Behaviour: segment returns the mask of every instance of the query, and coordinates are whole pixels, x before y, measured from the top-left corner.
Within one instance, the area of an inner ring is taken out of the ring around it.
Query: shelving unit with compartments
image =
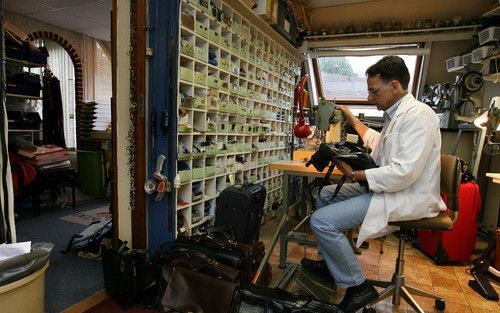
[[[178,170],[181,180],[181,187],[177,189],[177,220],[188,235],[196,233],[198,227],[213,220],[215,213],[215,199],[228,185],[249,182],[263,184],[267,190],[265,212],[270,213],[272,205],[281,201],[282,176],[280,172],[268,169],[268,163],[288,157],[288,143],[291,132],[291,111],[293,104],[294,89],[300,69],[300,60],[291,54],[282,46],[260,30],[225,1],[183,0],[181,5],[179,73],[178,88]]]

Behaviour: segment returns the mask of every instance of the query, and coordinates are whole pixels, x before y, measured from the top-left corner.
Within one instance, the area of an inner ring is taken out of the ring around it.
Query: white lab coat
[[[368,184],[373,196],[358,236],[358,246],[365,240],[382,236],[396,230],[396,227],[388,226],[388,221],[412,220],[435,216],[446,207],[440,196],[440,169],[441,139],[438,117],[430,107],[416,100],[409,92],[402,99],[391,122],[379,133],[372,129],[368,129],[363,138],[364,144],[372,149],[372,156],[379,167],[365,171]]]

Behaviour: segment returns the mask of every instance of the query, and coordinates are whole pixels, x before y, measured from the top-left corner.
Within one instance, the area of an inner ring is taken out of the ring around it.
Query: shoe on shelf
[[[304,258],[300,261],[301,265],[305,268],[311,269],[321,273],[330,275],[330,273],[327,266],[325,261],[323,260],[314,260],[306,258]]]
[[[347,288],[347,290],[343,299],[338,306],[340,312],[350,313],[354,313],[371,303],[378,299],[379,295],[375,288],[371,284],[367,284],[362,290],[355,290],[351,288]]]

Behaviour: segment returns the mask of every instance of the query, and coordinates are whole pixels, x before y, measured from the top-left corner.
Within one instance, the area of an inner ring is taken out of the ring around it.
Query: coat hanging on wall
[[[61,147],[66,148],[63,119],[63,109],[60,85],[59,79],[51,72],[49,67],[47,66],[44,71],[43,80],[43,140],[44,144],[53,144]]]

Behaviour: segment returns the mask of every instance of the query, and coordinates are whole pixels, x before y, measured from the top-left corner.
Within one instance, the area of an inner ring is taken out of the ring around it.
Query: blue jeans
[[[346,183],[342,187],[335,199],[331,199],[335,190],[336,185],[325,186],[321,192],[321,198],[316,194],[316,210],[312,215],[310,222],[311,229],[318,243],[318,252],[324,259],[332,276],[335,280],[336,286],[341,288],[345,288],[361,284],[365,280],[365,276],[349,242],[344,233],[344,231],[357,227],[361,225],[367,212],[373,193],[367,191],[357,183]]]

